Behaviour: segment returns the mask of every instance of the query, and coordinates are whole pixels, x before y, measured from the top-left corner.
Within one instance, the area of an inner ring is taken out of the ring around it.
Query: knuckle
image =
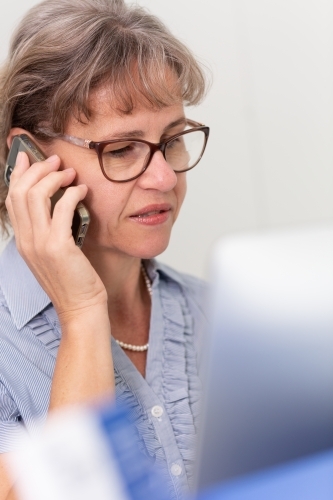
[[[15,205],[16,202],[20,200],[21,200],[24,195],[24,194],[23,190],[16,186],[9,191],[7,198],[8,202],[9,203]]]
[[[47,195],[47,190],[43,183],[39,182],[35,184],[29,188],[27,192],[27,196],[28,202],[30,202],[34,203],[42,198],[44,199]]]
[[[27,199],[29,203],[34,203],[40,196],[40,190],[37,185],[35,186],[30,188],[27,193]]]
[[[53,212],[53,216],[56,215],[61,215],[67,212],[71,209],[71,208],[67,202],[67,200],[62,198],[55,204]]]

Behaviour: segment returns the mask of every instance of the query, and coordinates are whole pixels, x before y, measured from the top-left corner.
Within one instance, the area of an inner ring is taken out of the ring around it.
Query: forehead
[[[149,82],[145,80],[145,76],[138,71],[137,65],[133,63],[129,72],[123,74],[121,79],[115,81],[111,78],[106,80],[90,92],[88,100],[88,108],[92,115],[98,108],[99,103],[102,101],[104,106],[110,107],[121,115],[131,114],[134,109],[145,108],[150,108],[154,110],[158,110],[164,107],[182,103],[182,91],[177,74],[166,64],[162,71],[157,71],[153,74],[149,74]]]
[[[129,137],[144,138],[157,142],[166,130],[172,128],[173,123],[182,120],[183,125],[185,121],[184,108],[181,102],[171,105],[159,108],[147,106],[140,102],[136,103],[130,113],[123,113],[113,107],[112,102],[112,97],[110,88],[104,86],[91,93],[89,103],[91,111],[89,119],[82,117],[82,119],[78,119],[73,116],[69,119],[66,132],[71,135],[97,141],[112,139],[125,136]]]

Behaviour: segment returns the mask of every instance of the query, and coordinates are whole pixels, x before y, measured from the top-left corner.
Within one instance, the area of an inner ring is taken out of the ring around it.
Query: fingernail
[[[56,155],[52,155],[52,156],[46,159],[46,162],[52,163],[59,159],[60,158]]]

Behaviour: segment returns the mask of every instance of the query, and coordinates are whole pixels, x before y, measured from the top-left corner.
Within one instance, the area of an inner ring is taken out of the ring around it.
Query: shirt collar
[[[20,329],[24,326],[34,317],[47,307],[51,301],[38,282],[17,250],[14,237],[12,238],[5,248],[0,257],[0,283],[2,291],[16,328]]]
[[[186,287],[186,285],[183,274],[180,273],[167,265],[157,261],[156,259],[151,259],[149,260],[144,260],[144,264],[147,271],[148,275],[151,280],[154,286],[155,279],[157,282],[159,277],[170,279]]]
[[[51,302],[49,298],[34,276],[25,262],[18,252],[15,242],[14,236],[8,243],[0,257],[0,284],[8,307],[13,319],[15,325],[19,330],[33,318],[48,306]],[[159,278],[170,279],[185,286],[185,282],[182,274],[166,265],[159,262],[154,259],[144,261],[145,267],[153,285],[158,286],[158,282]]]

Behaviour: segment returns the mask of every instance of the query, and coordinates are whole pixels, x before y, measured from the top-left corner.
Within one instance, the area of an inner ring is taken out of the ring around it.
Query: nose
[[[167,162],[164,157],[162,151],[156,151],[153,156],[149,164],[147,169],[138,179],[142,188],[147,189],[156,189],[163,192],[167,192],[171,190],[176,186],[177,182],[177,175]]]

